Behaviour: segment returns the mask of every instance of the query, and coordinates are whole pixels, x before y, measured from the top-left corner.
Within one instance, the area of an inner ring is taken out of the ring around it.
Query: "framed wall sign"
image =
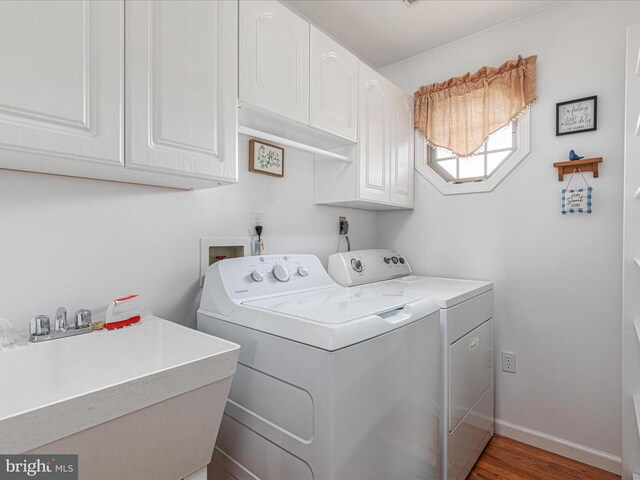
[[[597,96],[592,96],[559,103],[556,104],[556,136],[597,130]]]
[[[260,141],[252,139],[250,140],[249,157],[249,171],[279,177],[283,177],[284,173],[284,148],[280,147]]]

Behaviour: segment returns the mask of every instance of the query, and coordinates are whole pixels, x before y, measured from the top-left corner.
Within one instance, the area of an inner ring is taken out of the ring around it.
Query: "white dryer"
[[[439,306],[432,301],[409,295],[338,286],[328,275],[317,258],[311,255],[269,255],[231,259],[218,262],[208,268],[198,317],[198,330],[241,344],[237,370],[233,380],[214,453],[214,462],[228,475],[241,479],[359,479],[436,479],[438,475],[438,352]]]
[[[339,253],[329,257],[328,272],[341,285],[363,289],[378,294],[417,296],[435,301],[440,307],[440,429],[441,480],[464,480],[467,476],[493,434],[494,423],[493,340],[493,284],[489,282],[430,277],[414,275],[411,266],[400,252],[390,249],[375,249]]]

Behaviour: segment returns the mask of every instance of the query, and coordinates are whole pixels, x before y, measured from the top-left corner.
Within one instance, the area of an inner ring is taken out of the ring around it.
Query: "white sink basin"
[[[240,346],[153,316],[146,316],[138,324],[113,331],[102,331],[35,344],[15,350],[0,352],[0,385],[3,393],[0,397],[0,453],[23,453],[47,445],[51,451],[53,442],[78,434],[94,427],[213,384],[227,380],[215,395],[223,395],[221,405],[223,409],[231,378],[235,371]],[[210,447],[212,453],[218,425],[209,425],[215,432]],[[218,413],[207,416],[203,411],[201,417],[215,419]],[[162,414],[184,415],[186,412],[168,412]],[[114,453],[118,449],[114,442]],[[73,451],[57,453],[79,453]]]

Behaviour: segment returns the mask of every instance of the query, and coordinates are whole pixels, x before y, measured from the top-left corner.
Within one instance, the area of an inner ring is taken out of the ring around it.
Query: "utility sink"
[[[0,453],[79,454],[79,477],[83,479],[182,479],[205,467],[210,461],[232,377],[235,373],[239,349],[239,345],[148,315],[135,325],[112,331],[102,331],[40,343],[0,353]]]

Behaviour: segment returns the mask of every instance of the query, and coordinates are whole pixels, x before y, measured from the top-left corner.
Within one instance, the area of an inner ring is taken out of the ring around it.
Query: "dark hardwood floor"
[[[525,444],[496,434],[488,444],[469,476],[466,480],[621,480],[620,476],[608,472]]]

